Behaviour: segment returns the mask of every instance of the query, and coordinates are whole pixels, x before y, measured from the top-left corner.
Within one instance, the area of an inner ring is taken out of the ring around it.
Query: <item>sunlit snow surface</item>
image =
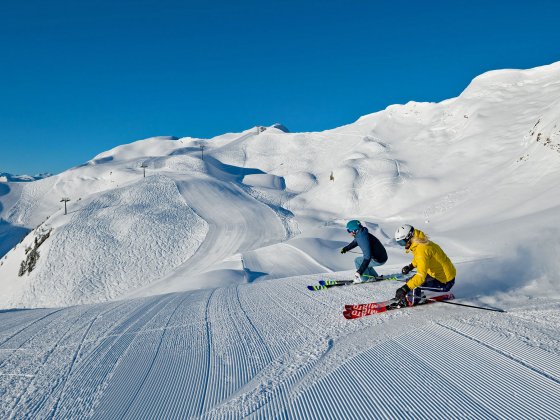
[[[288,133],[276,127],[227,134],[211,139],[158,137],[119,146],[61,174],[33,182],[0,184],[0,251],[0,342],[0,418],[15,418],[323,418],[560,418],[560,293],[560,67],[559,63],[526,71],[504,70],[481,75],[458,97],[438,104],[414,103],[396,105],[343,127],[319,133]],[[389,261],[379,272],[396,272],[411,259],[390,238],[398,225],[409,222],[429,234],[448,253],[457,266],[456,302],[507,309],[504,314],[437,303],[349,321],[341,317],[344,304],[389,299],[399,285],[390,281],[311,292],[305,287],[322,279],[350,278],[355,254],[340,255],[339,249],[351,240],[343,226],[349,218],[359,218],[387,246]],[[37,242],[44,238],[35,270],[19,278],[20,265]],[[69,198],[67,216],[60,199]]]
[[[439,304],[388,313],[350,322],[341,317],[342,304],[390,296],[395,286],[391,284],[353,286],[320,293],[307,291],[305,285],[323,276],[313,275],[266,282],[59,309],[43,309],[2,313],[1,355],[1,412],[3,418],[193,418],[239,418],[249,414],[262,418],[379,418],[418,417],[463,418],[559,418],[560,376],[558,326],[560,304],[539,300],[509,306],[509,314],[499,314]]]

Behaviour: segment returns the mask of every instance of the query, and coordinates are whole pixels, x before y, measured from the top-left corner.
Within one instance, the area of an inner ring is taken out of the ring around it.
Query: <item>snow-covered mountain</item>
[[[193,289],[349,268],[347,259],[332,254],[345,240],[343,222],[352,216],[374,224],[388,245],[395,227],[403,221],[424,227],[433,235],[448,236],[457,258],[494,254],[497,247],[521,246],[535,230],[519,226],[538,218],[543,229],[556,226],[560,195],[558,191],[560,148],[560,63],[535,69],[494,71],[476,78],[459,97],[439,103],[413,103],[395,105],[343,127],[318,133],[290,133],[278,124],[263,131],[262,126],[209,139],[158,137],[123,145],[102,153],[83,165],[42,180],[24,184],[4,183],[1,212],[6,237],[11,227],[16,235],[35,229],[20,245],[6,255],[0,268],[1,306],[58,306],[104,301],[118,297]],[[33,270],[20,277],[21,265],[35,240],[47,231],[51,233],[38,250],[39,257]],[[69,215],[64,215],[61,198],[68,198]]]
[[[60,308],[1,312],[0,358],[2,389],[0,411],[4,417],[223,418],[255,417],[336,418],[404,417],[549,418],[559,417],[560,355],[558,284],[560,238],[560,63],[533,69],[492,71],[475,78],[460,96],[437,104],[411,102],[368,115],[351,124],[324,132],[290,133],[281,125],[254,128],[209,139],[157,137],[119,146],[61,174],[28,183],[0,183],[0,232],[4,255],[0,262],[0,308]],[[506,308],[507,315],[437,304],[349,322],[340,316],[343,304],[391,298],[397,285],[387,282],[312,293],[304,286],[323,278],[347,278],[353,271],[353,255],[340,255],[339,249],[350,241],[343,224],[352,217],[362,220],[387,248],[390,261],[378,271],[392,274],[410,260],[391,238],[401,223],[410,223],[428,233],[448,254],[459,269],[454,291],[459,301]],[[427,406],[425,396],[414,389],[442,396],[445,403]]]

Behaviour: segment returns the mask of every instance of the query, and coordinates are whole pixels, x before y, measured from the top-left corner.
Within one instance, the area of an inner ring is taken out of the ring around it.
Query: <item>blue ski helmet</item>
[[[346,228],[349,233],[355,232],[355,231],[359,230],[362,226],[359,220],[352,220],[347,223]]]

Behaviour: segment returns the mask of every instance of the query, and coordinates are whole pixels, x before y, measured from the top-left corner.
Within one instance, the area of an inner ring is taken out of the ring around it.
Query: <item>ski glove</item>
[[[408,292],[411,290],[406,284],[396,290],[395,299],[399,301],[403,300]]]
[[[411,262],[411,264],[408,265],[403,267],[402,270],[402,274],[405,275],[407,274],[414,269],[414,267]]]
[[[341,249],[340,252],[341,254],[345,254],[347,251],[347,250],[345,247]]]

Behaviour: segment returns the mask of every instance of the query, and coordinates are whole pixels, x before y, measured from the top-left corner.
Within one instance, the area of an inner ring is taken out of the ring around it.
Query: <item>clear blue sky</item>
[[[63,171],[115,146],[151,136],[168,135],[209,138],[216,135],[279,122],[293,131],[318,131],[353,122],[361,116],[384,109],[387,105],[417,101],[438,101],[457,96],[475,76],[489,70],[504,68],[531,68],[560,60],[559,1],[400,1],[396,0],[248,1],[89,0],[3,1],[0,21],[0,171],[21,174]]]

